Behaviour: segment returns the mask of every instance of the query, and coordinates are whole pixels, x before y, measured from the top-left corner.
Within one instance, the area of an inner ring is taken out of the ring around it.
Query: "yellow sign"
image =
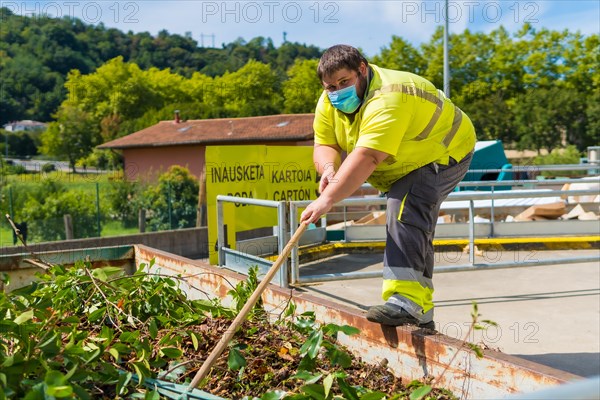
[[[217,195],[227,195],[236,197],[282,201],[312,200],[317,197],[317,177],[312,158],[313,148],[309,146],[271,146],[257,145],[255,146],[207,146],[206,151],[206,183],[209,238],[209,255],[211,264],[216,264],[218,260],[217,247],[217,220],[216,199]],[[277,209],[273,208],[235,203],[225,203],[223,216],[227,234],[226,242],[228,247],[235,248],[235,236],[236,232],[277,225]]]

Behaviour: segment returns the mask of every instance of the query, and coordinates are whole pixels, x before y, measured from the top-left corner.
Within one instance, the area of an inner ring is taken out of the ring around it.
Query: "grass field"
[[[106,237],[123,235],[140,233],[139,232],[138,228],[122,228],[120,221],[110,221],[102,225],[102,237]]]
[[[11,197],[16,204],[16,199],[21,195],[28,192],[45,183],[52,182],[58,182],[62,184],[69,190],[77,191],[91,195],[96,199],[96,188],[98,185],[101,205],[104,200],[104,193],[111,180],[120,178],[121,173],[117,172],[112,172],[104,174],[83,174],[79,173],[75,174],[58,171],[48,173],[32,173],[17,175],[9,175],[2,177],[2,185],[0,185],[0,191],[2,210],[0,221],[0,247],[13,246],[13,237],[12,230],[4,214],[11,213],[9,197]],[[115,236],[135,233],[138,232],[137,228],[123,228],[119,221],[109,221],[102,224],[102,236]],[[13,204],[13,208],[12,213],[18,215],[18,210],[14,209],[17,205]],[[2,186],[6,187],[10,186],[13,189],[7,190],[3,190]]]
[[[0,227],[0,247],[5,247],[14,245],[13,244],[12,231],[8,229],[7,223],[3,223]]]

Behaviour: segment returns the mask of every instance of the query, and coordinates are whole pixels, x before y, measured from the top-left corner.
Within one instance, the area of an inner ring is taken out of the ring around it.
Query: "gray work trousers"
[[[402,307],[423,323],[431,321],[433,317],[433,303],[432,299],[433,287],[432,281],[434,261],[433,237],[441,204],[465,176],[472,158],[472,152],[458,162],[451,158],[448,166],[431,163],[411,172],[394,183],[387,195],[387,232],[383,276],[384,280],[383,291],[383,298]]]

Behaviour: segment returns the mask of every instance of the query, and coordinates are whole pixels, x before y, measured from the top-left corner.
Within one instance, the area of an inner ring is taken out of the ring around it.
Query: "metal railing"
[[[491,186],[493,191],[479,192],[452,192],[445,201],[451,202],[468,201],[468,211],[469,219],[468,226],[469,260],[468,264],[435,266],[435,272],[450,272],[483,269],[493,269],[539,265],[546,265],[597,261],[598,257],[572,257],[548,260],[495,263],[475,263],[475,200],[491,200],[492,232],[493,237],[494,213],[494,200],[521,198],[537,198],[561,196],[595,196],[599,194],[598,190],[581,189],[575,190],[521,190],[517,192],[505,191],[494,191],[493,187],[529,183],[541,185],[572,183],[600,183],[600,179],[561,179],[554,182],[531,180],[460,182],[465,186]],[[244,198],[219,195],[217,199],[218,246],[219,264],[245,273],[250,265],[257,265],[263,273],[272,265],[271,261],[242,251],[231,249],[226,246],[226,236],[223,213],[223,203],[228,202],[277,208],[277,249],[280,254],[291,235],[298,227],[300,209],[306,207],[312,201],[289,201],[289,210],[286,202]],[[297,245],[292,249],[289,267],[287,261],[283,264],[279,274],[274,280],[279,280],[279,285],[285,287],[289,285],[339,280],[381,277],[383,271],[356,272],[300,276],[299,250]],[[377,197],[375,198],[349,198],[335,204],[336,207],[343,206],[345,211],[347,207],[364,206],[385,206],[387,202],[386,198]],[[326,216],[322,216],[320,229],[326,231]]]
[[[567,164],[545,165],[525,165],[521,166],[515,165],[509,168],[503,168],[469,169],[467,173],[488,173],[503,172],[507,173],[514,172],[532,172],[555,171],[579,171],[600,170],[600,165],[595,163],[591,163],[587,164]]]
[[[452,265],[436,266],[434,272],[453,272],[470,270],[493,269],[539,265],[547,265],[598,261],[598,257],[573,257],[548,260],[525,261],[521,262],[487,263],[475,263],[475,237],[474,200],[507,199],[525,197],[538,198],[542,197],[565,196],[598,195],[598,190],[593,190],[582,189],[578,190],[521,191],[517,193],[505,192],[470,192],[466,193],[456,192],[450,194],[445,201],[469,201],[469,263],[462,265]],[[381,271],[353,272],[304,276],[299,275],[299,255],[297,249],[293,249],[291,255],[290,285],[338,280],[371,278],[383,276]],[[335,206],[381,206],[386,205],[386,198],[349,198],[335,204]],[[293,232],[298,226],[298,217],[299,209],[308,206],[311,201],[296,201],[290,203],[290,227]]]
[[[594,177],[589,179],[575,178],[543,180],[516,180],[494,181],[463,181],[458,184],[458,187],[490,187],[492,188],[496,186],[555,186],[564,184],[579,183],[600,183],[600,177]]]
[[[277,223],[278,253],[281,253],[288,241],[287,206],[285,201],[275,201],[237,197],[231,196],[217,195],[217,226],[218,266],[226,266],[234,270],[247,274],[247,269],[252,265],[258,266],[260,273],[265,274],[273,263],[263,258],[259,257],[237,250],[226,247],[226,237],[223,204],[226,202],[268,207],[277,209]],[[276,283],[278,280],[280,286],[287,287],[289,282],[287,260],[282,265],[278,272],[273,279]]]
[[[518,180],[496,181],[463,181],[458,184],[458,187],[463,188],[490,188],[490,192],[492,193],[490,209],[490,218],[492,223],[491,228],[491,237],[494,237],[494,227],[493,223],[495,219],[495,205],[494,201],[500,198],[492,194],[497,193],[494,188],[501,186],[522,186],[528,189],[532,189],[532,186],[553,186],[576,183],[595,184],[600,185],[600,177],[597,176],[583,179],[581,178],[575,178],[551,180]],[[364,189],[373,187],[367,183],[362,185],[363,190]],[[600,191],[596,191],[596,193],[592,193],[592,195],[600,195]],[[561,191],[561,195],[564,196],[565,191]],[[344,216],[346,212],[344,207]],[[523,193],[521,190],[519,194]]]

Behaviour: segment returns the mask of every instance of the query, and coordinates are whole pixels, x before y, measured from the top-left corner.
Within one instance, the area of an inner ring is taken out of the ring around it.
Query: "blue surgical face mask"
[[[330,101],[335,108],[347,114],[351,114],[357,110],[361,103],[361,99],[358,97],[356,89],[356,83],[352,85],[342,89],[327,93]]]

